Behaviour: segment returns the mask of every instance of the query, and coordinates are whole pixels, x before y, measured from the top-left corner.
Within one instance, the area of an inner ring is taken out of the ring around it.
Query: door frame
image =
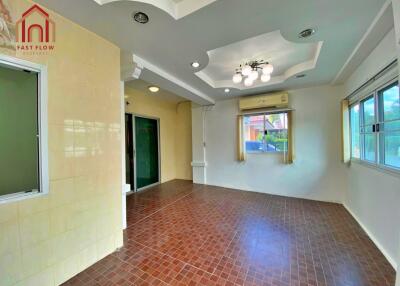
[[[152,116],[145,115],[133,112],[126,111],[125,113],[133,115],[132,116],[132,123],[133,145],[132,143],[133,149],[133,156],[134,154],[133,163],[134,161],[133,166],[134,170],[133,174],[134,178],[134,188],[131,192],[139,192],[155,186],[161,184],[161,156],[160,133],[160,118]],[[137,174],[136,151],[136,134],[135,125],[136,117],[138,117],[146,119],[156,120],[157,124],[157,135],[158,163],[158,180],[157,182],[147,186],[141,188],[137,188]]]

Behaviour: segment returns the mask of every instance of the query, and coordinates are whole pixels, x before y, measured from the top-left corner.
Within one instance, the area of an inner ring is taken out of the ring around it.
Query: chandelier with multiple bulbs
[[[265,83],[270,81],[272,73],[274,69],[273,65],[263,60],[258,61],[252,61],[248,62],[243,65],[240,65],[238,69],[236,69],[236,73],[234,74],[232,79],[235,84],[239,84],[243,81],[245,86],[248,87],[252,86],[256,80],[260,77],[261,81]],[[260,76],[259,71],[262,71],[261,76]]]

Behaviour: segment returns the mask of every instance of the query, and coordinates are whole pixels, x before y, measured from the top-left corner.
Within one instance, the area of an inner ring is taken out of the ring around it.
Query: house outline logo
[[[55,22],[49,18],[51,17],[46,11],[36,4],[35,4],[24,13],[23,12],[21,19],[18,20],[16,24],[17,26],[17,34],[16,41],[22,43],[31,43],[35,41],[33,35],[36,30],[39,37],[38,41],[42,43],[46,43],[55,42]],[[44,21],[44,24],[36,23],[31,24],[27,23],[29,19],[34,13],[38,13],[40,17],[42,17]]]

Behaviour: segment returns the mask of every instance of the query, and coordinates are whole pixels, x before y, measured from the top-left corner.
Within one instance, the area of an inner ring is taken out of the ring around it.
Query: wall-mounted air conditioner
[[[286,92],[277,92],[279,93],[274,93],[255,96],[250,96],[242,98],[239,101],[239,108],[241,111],[246,110],[259,109],[264,108],[284,108],[288,107],[288,93]]]

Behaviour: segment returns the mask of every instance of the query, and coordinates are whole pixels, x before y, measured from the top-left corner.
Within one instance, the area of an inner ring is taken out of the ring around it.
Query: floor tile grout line
[[[193,191],[190,191],[189,193],[168,204],[163,207],[162,207],[154,212],[139,220],[131,225],[130,225],[126,228],[128,229],[133,226],[152,216],[162,210],[172,205],[182,199],[193,193]]]
[[[133,239],[131,240],[138,244],[144,247],[145,248],[147,248],[160,254],[165,255],[171,258],[181,262],[185,265],[184,266],[188,265],[199,270],[206,272],[212,275],[214,275],[214,274],[204,269],[202,269],[196,266],[191,264],[191,263],[186,262],[178,258],[176,258],[166,253],[164,253],[156,249],[154,249],[139,242]],[[178,274],[182,271],[184,267],[183,267],[179,273]]]

